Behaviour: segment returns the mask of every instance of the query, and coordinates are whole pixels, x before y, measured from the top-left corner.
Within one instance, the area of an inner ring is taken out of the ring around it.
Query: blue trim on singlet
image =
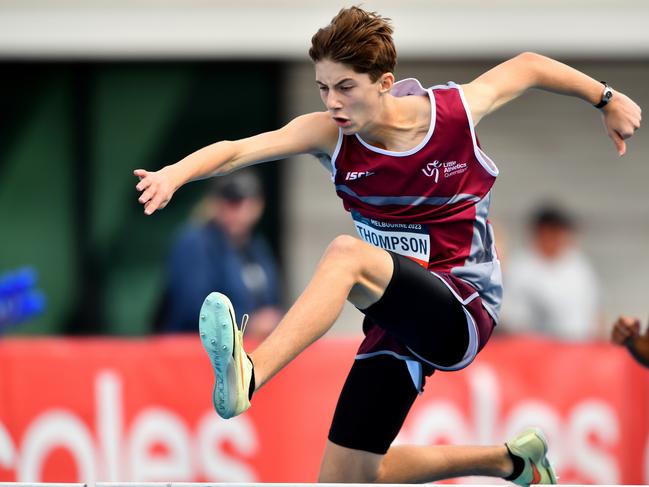
[[[473,228],[473,236],[469,255],[464,264],[451,269],[451,274],[468,282],[479,292],[482,299],[483,306],[496,322],[498,322],[501,307],[503,291],[502,274],[499,260],[496,252],[493,231],[488,219],[491,191],[475,206],[476,213]]]
[[[356,360],[360,360],[370,358],[377,356],[386,355],[392,356],[397,359],[404,361],[406,365],[414,386],[419,393],[423,392],[423,368],[419,358],[409,356],[401,355],[389,350],[381,350],[379,351],[362,354],[357,354],[355,358]]]
[[[458,194],[451,197],[437,197],[415,196],[360,196],[347,186],[339,184],[335,186],[337,191],[340,191],[361,201],[367,204],[378,206],[393,205],[400,205],[413,206],[422,205],[440,206],[448,204],[453,204],[465,201],[478,202],[482,199],[476,195],[466,194]]]

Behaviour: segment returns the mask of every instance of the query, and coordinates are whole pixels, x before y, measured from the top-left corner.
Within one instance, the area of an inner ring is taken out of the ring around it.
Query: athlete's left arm
[[[475,125],[485,116],[518,97],[528,89],[535,88],[580,98],[594,105],[600,102],[604,87],[600,82],[573,68],[557,61],[535,53],[523,53],[486,72],[471,82],[462,86]],[[626,150],[625,139],[630,138],[640,126],[641,116],[641,109],[635,102],[622,93],[615,91],[609,103],[601,110],[605,129],[615,144],[619,155],[623,155]]]

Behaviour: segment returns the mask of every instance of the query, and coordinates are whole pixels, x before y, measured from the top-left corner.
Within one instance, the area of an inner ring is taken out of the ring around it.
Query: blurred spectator
[[[626,316],[620,316],[614,324],[611,333],[611,338],[614,343],[621,345],[626,346],[630,353],[638,362],[646,367],[649,367],[649,327],[644,334],[640,334],[640,319]]]
[[[535,333],[569,341],[604,339],[603,323],[600,316],[598,303],[599,287],[594,270],[579,248],[576,224],[572,216],[556,205],[545,205],[538,208],[530,218],[530,246],[518,255],[513,255],[506,270],[502,321],[504,331],[515,333]]]
[[[157,320],[162,332],[192,332],[198,330],[198,315],[204,299],[211,291],[218,291],[228,295],[239,315],[238,322],[245,313],[250,315],[246,335],[264,337],[275,327],[281,318],[278,275],[275,261],[265,240],[253,231],[264,211],[264,196],[260,180],[251,169],[214,179],[203,204],[203,217],[199,225],[191,224],[180,233],[171,249],[168,265],[168,279],[164,301]]]

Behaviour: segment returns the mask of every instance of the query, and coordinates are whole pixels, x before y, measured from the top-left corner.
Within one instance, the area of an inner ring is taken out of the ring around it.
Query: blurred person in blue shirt
[[[198,315],[205,296],[214,290],[227,294],[238,311],[250,315],[247,334],[264,338],[277,324],[281,316],[279,291],[280,287],[276,262],[266,241],[253,230],[264,212],[264,197],[261,182],[253,170],[247,170],[214,179],[203,204],[203,217],[200,224],[193,223],[182,230],[172,245],[168,263],[168,279],[162,313],[159,319],[161,330],[167,332],[195,332],[198,327]]]

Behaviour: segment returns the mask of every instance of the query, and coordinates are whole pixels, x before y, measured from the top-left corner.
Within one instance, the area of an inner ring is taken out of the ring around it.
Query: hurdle
[[[0,487],[316,487],[364,487],[369,487],[376,484],[352,483],[347,484],[333,483],[293,483],[289,482],[283,483],[218,482],[208,483],[176,482],[103,482],[69,483],[27,482],[0,482]],[[513,484],[505,482],[499,483],[481,484],[451,484],[455,487],[481,487],[512,486]],[[597,487],[647,487],[646,485],[636,484],[626,484],[622,485],[608,484],[598,484]],[[379,484],[383,487],[410,487],[414,484]],[[578,484],[561,484],[561,487],[592,487],[592,485]]]

